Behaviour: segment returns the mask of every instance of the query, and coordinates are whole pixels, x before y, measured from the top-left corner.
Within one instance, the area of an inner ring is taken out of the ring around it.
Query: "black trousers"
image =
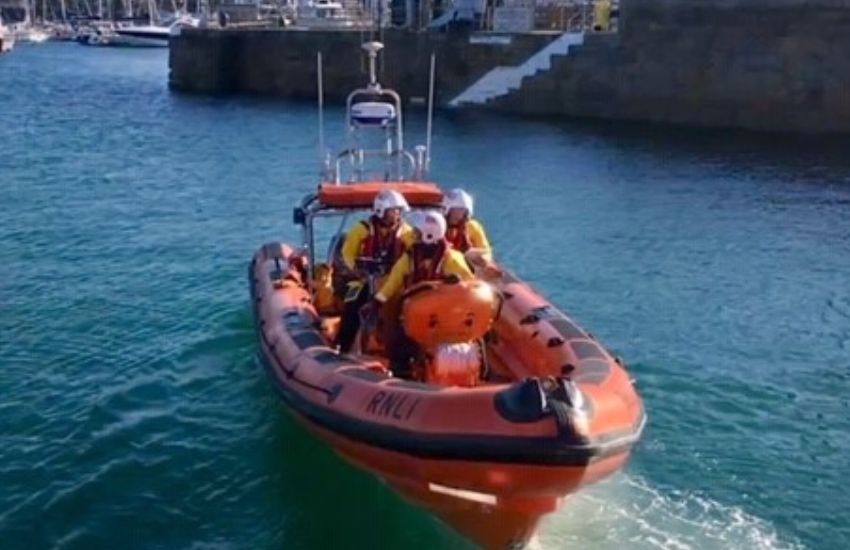
[[[411,363],[416,357],[419,351],[419,346],[407,336],[400,322],[391,329],[393,334],[391,343],[389,343],[389,350],[390,368],[395,377],[408,378],[411,376]]]
[[[340,352],[344,353],[348,353],[351,349],[360,326],[360,309],[369,301],[369,291],[364,284],[360,289],[358,295],[354,299],[345,302],[337,338],[337,342],[340,347]]]

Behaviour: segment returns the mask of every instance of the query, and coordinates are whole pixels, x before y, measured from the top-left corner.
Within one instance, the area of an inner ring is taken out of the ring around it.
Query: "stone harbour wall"
[[[529,115],[577,117],[813,133],[850,133],[850,0],[622,0],[618,33],[587,34],[585,44],[553,59],[551,70],[526,78],[520,89],[490,101],[482,108]],[[365,81],[365,67],[359,55],[361,32],[336,32],[261,30],[191,30],[172,41],[170,84],[176,90],[205,93],[245,93],[312,98],[316,89],[315,51],[323,51],[325,63],[325,89],[330,99],[340,98]],[[386,33],[382,81],[407,97],[425,97],[430,53],[436,51],[438,69],[436,91],[438,102],[445,104],[496,65],[518,65],[557,35],[531,34],[507,37],[489,36],[487,44],[471,44],[469,35],[396,31]]]
[[[679,0],[624,0],[620,34],[589,35],[583,47],[555,60],[551,71],[526,79],[521,91],[495,101],[489,107],[515,113],[585,117],[809,133],[850,132],[850,0],[730,0],[711,2]]]
[[[324,95],[330,100],[343,100],[351,90],[364,85],[368,79],[368,69],[360,45],[368,39],[368,34],[357,31],[330,31],[191,29],[172,39],[170,51],[170,87],[179,91],[210,94],[243,93],[309,99],[315,98],[317,93],[317,52],[322,52]],[[496,65],[517,65],[555,38],[556,34],[521,35],[509,37],[491,37],[483,43],[470,44],[470,35],[450,33],[422,33],[397,30],[384,32],[385,48],[380,57],[379,81],[385,86],[394,88],[406,99],[427,97],[431,53],[436,55],[435,97],[438,102],[446,102]]]

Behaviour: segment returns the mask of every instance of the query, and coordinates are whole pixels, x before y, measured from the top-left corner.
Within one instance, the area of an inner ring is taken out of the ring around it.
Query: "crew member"
[[[395,190],[387,189],[378,193],[373,203],[373,212],[369,219],[360,221],[351,228],[343,244],[341,252],[345,282],[342,288],[344,292],[344,307],[337,340],[341,352],[346,353],[350,350],[360,325],[360,309],[370,298],[367,282],[369,275],[358,264],[359,259],[372,261],[370,268],[375,276],[384,276],[413,242],[413,231],[402,219],[402,212],[409,212],[409,206],[403,195]]]
[[[449,279],[460,280],[470,280],[475,278],[463,256],[459,251],[453,249],[446,239],[447,224],[443,215],[438,212],[418,212],[412,223],[415,239],[413,246],[395,262],[386,280],[375,295],[375,301],[386,308],[388,302],[392,303],[389,310],[396,310],[395,305],[401,306],[399,299],[405,290],[416,284],[427,281],[436,281]],[[410,371],[410,362],[416,351],[415,344],[408,339],[400,322],[393,322],[389,328],[387,346],[393,372],[396,376],[408,376]]]
[[[474,202],[472,196],[461,188],[451,190],[445,194],[442,205],[447,224],[446,238],[455,249],[465,254],[471,249],[479,249],[489,260],[492,255],[491,246],[481,223],[473,217]]]
[[[481,223],[473,217],[474,202],[472,196],[462,189],[456,188],[445,194],[443,201],[443,209],[447,222],[447,239],[455,249],[463,253],[468,263],[480,274],[487,278],[501,277],[502,271],[493,261],[491,246]]]

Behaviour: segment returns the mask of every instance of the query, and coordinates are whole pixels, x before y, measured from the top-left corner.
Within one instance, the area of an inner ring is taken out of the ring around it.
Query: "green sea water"
[[[317,183],[315,112],[311,104],[243,98],[199,98],[167,91],[167,52],[93,49],[70,44],[21,45],[0,60],[0,548],[400,548],[468,548],[467,543],[427,514],[407,504],[377,480],[346,464],[292,422],[257,361],[245,271],[255,247],[270,240],[294,240],[290,208]],[[625,471],[569,499],[561,510],[544,521],[538,543],[542,548],[846,548],[850,543],[850,501],[844,489],[850,465],[850,141],[799,139],[646,127],[527,121],[506,117],[441,114],[435,124],[434,177],[448,186],[464,186],[477,196],[477,208],[501,259],[625,359],[646,403],[650,422]],[[421,113],[411,113],[409,142],[425,128]],[[326,115],[337,130],[342,112],[333,107]]]

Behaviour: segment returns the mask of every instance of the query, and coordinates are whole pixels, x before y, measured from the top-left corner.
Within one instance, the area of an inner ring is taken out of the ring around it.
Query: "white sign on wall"
[[[494,9],[493,24],[493,30],[496,32],[510,32],[515,33],[528,32],[534,29],[534,8],[528,7],[498,7]]]

